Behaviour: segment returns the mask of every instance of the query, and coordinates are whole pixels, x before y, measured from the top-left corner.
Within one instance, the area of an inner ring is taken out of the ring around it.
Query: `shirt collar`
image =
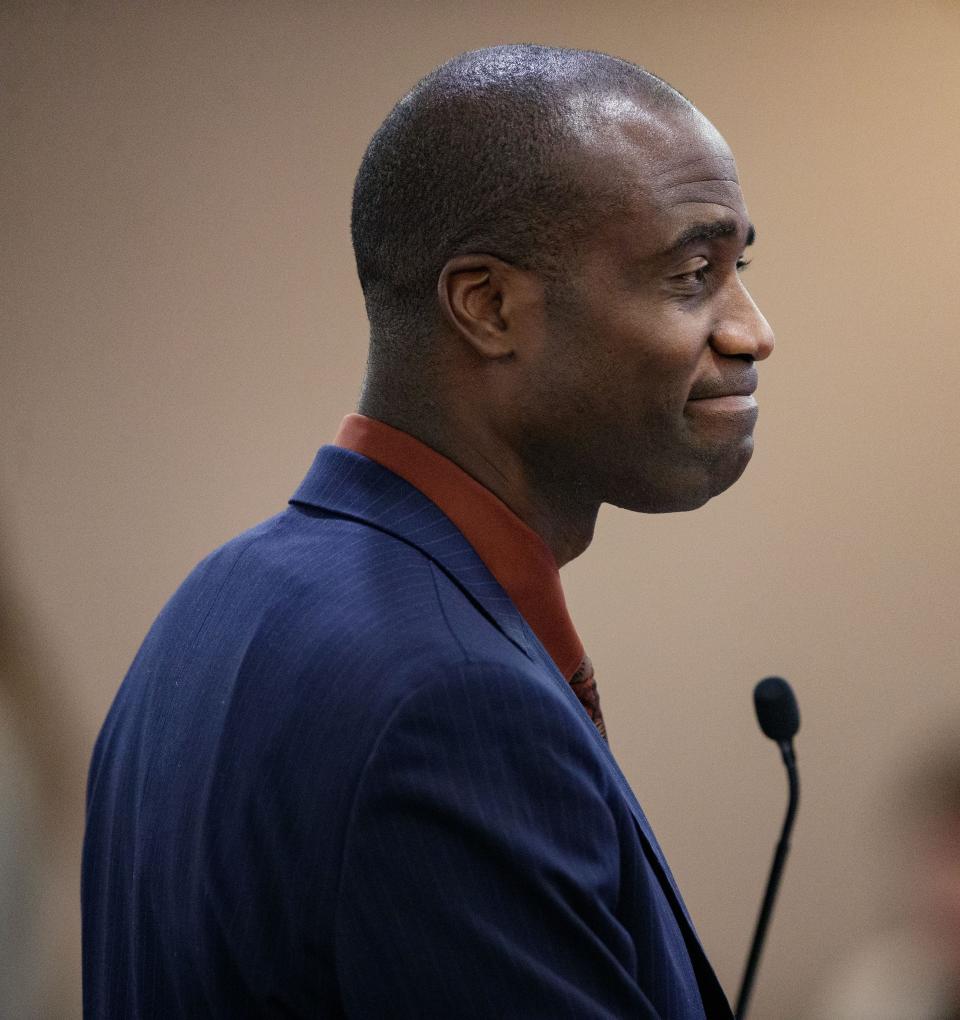
[[[568,613],[556,561],[548,545],[501,500],[452,461],[409,434],[363,415],[353,414],[345,416],[333,443],[369,458],[416,487],[456,525],[517,608],[567,680],[575,674],[585,652]]]

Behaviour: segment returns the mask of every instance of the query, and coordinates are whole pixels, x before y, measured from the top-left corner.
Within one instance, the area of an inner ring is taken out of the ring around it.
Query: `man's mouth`
[[[757,385],[757,374],[755,368],[734,378],[708,380],[693,386],[687,401],[687,412],[698,416],[706,415],[720,422],[725,421],[739,430],[752,428],[758,414],[758,406],[754,395]]]
[[[750,406],[755,406],[756,402],[753,396],[758,384],[756,368],[735,378],[710,380],[693,386],[687,402],[739,400],[741,401],[750,400]]]

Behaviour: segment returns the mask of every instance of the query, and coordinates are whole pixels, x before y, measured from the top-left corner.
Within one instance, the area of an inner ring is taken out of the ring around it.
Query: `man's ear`
[[[540,286],[532,274],[490,255],[482,254],[467,254],[454,257],[445,264],[438,279],[438,299],[443,316],[451,327],[483,358],[494,360],[512,357],[527,330],[527,318],[532,310],[531,304],[543,296]]]

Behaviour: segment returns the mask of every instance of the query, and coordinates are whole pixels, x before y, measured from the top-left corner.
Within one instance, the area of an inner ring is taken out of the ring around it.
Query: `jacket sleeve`
[[[423,678],[393,713],[368,759],[356,793],[342,866],[336,922],[337,968],[348,1017],[599,1018],[657,1016],[636,982],[635,944],[615,914],[619,883],[619,837],[597,748],[561,692],[504,668],[471,664],[438,678]]]

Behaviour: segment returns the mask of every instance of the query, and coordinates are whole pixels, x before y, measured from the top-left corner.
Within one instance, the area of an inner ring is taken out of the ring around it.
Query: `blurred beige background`
[[[192,565],[211,548],[281,507],[358,393],[367,335],[347,232],[352,179],[367,140],[395,100],[423,73],[461,49],[518,40],[601,49],[642,63],[684,91],[732,143],[759,239],[747,283],[778,333],[778,351],[763,368],[756,458],[740,485],[699,512],[656,518],[605,509],[591,550],[563,572],[572,613],[597,667],[612,743],[666,847],[704,941],[733,997],[786,799],[780,756],[756,728],[749,692],[763,674],[782,672],[800,695],[803,805],[753,1007],[756,1020],[800,1016],[817,985],[889,910],[885,837],[874,818],[903,763],[921,754],[931,730],[959,719],[960,449],[956,409],[960,372],[960,3],[483,3],[324,4],[284,0],[193,3],[3,3],[0,7],[0,259],[0,571],[0,1014],[79,1015],[79,845],[86,759],[116,687],[155,613]]]

